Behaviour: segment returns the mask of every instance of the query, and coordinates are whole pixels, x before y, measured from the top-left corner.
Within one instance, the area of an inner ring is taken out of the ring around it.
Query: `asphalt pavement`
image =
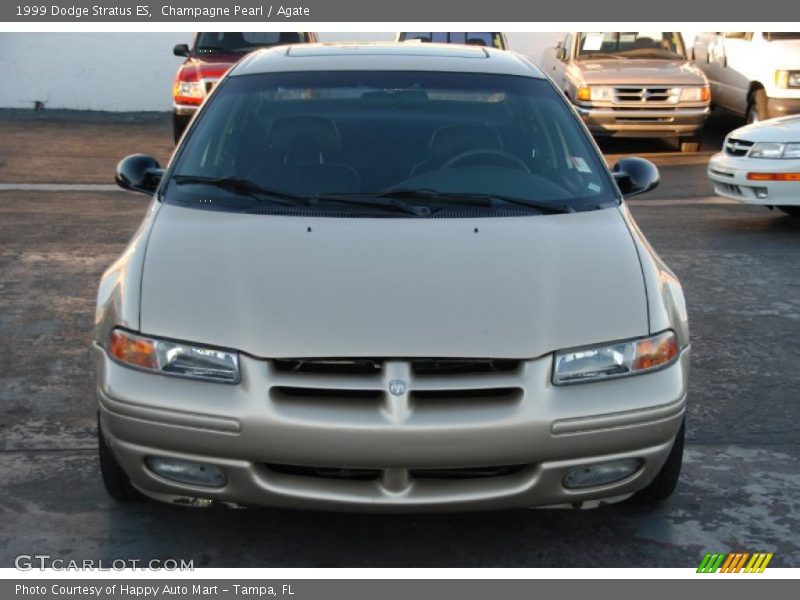
[[[104,494],[96,456],[95,403],[88,350],[97,282],[103,270],[119,254],[145,212],[148,201],[143,195],[91,189],[59,191],[0,189],[0,566],[12,566],[15,555],[40,553],[66,559],[193,559],[196,566],[233,567],[559,567],[695,567],[706,552],[775,552],[771,566],[800,566],[800,278],[800,219],[715,198],[705,176],[705,165],[726,131],[740,123],[718,115],[711,121],[701,153],[681,154],[666,142],[612,140],[601,144],[610,163],[623,154],[645,155],[659,164],[664,182],[657,190],[629,204],[650,242],[683,281],[691,320],[693,352],[684,472],[676,495],[654,511],[612,505],[589,511],[531,510],[443,515],[369,515],[270,510],[184,509],[153,502],[120,506]],[[0,111],[0,183],[111,184],[115,161],[131,152],[149,152],[166,161],[171,150],[169,120],[163,115],[114,116],[46,114]]]

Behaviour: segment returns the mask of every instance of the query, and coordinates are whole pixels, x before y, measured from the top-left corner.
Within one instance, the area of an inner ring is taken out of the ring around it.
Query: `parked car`
[[[375,511],[457,510],[559,505],[586,507],[627,498],[650,504],[665,499],[675,488],[681,463],[690,347],[682,286],[645,240],[623,199],[656,187],[659,171],[645,159],[623,158],[612,172],[564,97],[534,65],[517,55],[485,48],[395,44],[351,45],[306,45],[256,53],[231,69],[202,108],[164,171],[152,157],[137,155],[122,160],[115,175],[120,186],[152,196],[151,208],[127,249],[101,280],[93,345],[98,399],[100,458],[106,489],[118,500],[144,495],[167,501]]]
[[[403,42],[444,43],[463,44],[490,47],[503,50],[509,49],[505,34],[500,32],[399,32],[396,36],[396,42]]]
[[[178,70],[173,85],[173,131],[176,143],[197,109],[226,71],[245,54],[257,49],[279,45],[317,42],[316,34],[308,32],[202,32],[194,35],[191,45],[178,43],[172,51],[177,56],[186,58]]]
[[[594,136],[676,138],[683,152],[698,151],[700,143],[700,132],[709,113],[710,94],[707,80],[700,69],[692,65],[687,58],[681,33],[674,32],[571,32],[543,57],[543,67],[575,107]]]
[[[778,208],[790,215],[800,216],[800,114],[756,123],[735,130],[726,137],[722,151],[711,158],[708,168],[708,175],[717,194],[746,203]]]
[[[800,32],[718,32],[698,34],[693,47],[693,56],[696,65],[703,70],[709,81],[714,105],[746,118],[748,124],[780,116],[800,113]]]

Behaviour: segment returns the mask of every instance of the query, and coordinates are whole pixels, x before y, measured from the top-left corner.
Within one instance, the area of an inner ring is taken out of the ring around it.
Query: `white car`
[[[800,115],[769,120],[739,128],[728,134],[724,142],[722,151],[711,158],[708,169],[708,175],[718,195],[748,203],[776,207],[793,216],[800,216]]]

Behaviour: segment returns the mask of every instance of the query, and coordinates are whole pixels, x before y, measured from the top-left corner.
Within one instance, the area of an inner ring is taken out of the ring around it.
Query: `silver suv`
[[[128,156],[117,168],[119,185],[152,196],[151,208],[129,246],[101,279],[94,337],[102,473],[109,493],[120,500],[146,496],[166,501],[379,511],[454,510],[561,505],[586,507],[627,498],[650,503],[665,499],[676,486],[682,455],[689,355],[686,311],[680,283],[649,247],[622,199],[656,186],[659,172],[646,160],[623,159],[612,173],[564,98],[543,74],[520,56],[481,47],[385,45],[300,45],[258,52],[242,60],[224,78],[193,121],[165,172],[147,155]]]

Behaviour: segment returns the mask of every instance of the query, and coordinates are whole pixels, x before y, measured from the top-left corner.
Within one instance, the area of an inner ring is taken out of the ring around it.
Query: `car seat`
[[[440,127],[433,132],[429,142],[427,160],[414,165],[410,172],[410,177],[421,175],[438,169],[450,159],[466,152],[483,150],[492,151],[502,151],[504,147],[500,133],[494,128],[484,125],[467,125],[452,125]]]
[[[265,186],[304,196],[312,196],[322,193],[342,193],[359,191],[361,186],[360,176],[353,167],[335,162],[343,149],[339,131],[333,119],[317,116],[284,116],[274,120],[266,136],[266,151],[263,158],[248,174],[249,179]]]

